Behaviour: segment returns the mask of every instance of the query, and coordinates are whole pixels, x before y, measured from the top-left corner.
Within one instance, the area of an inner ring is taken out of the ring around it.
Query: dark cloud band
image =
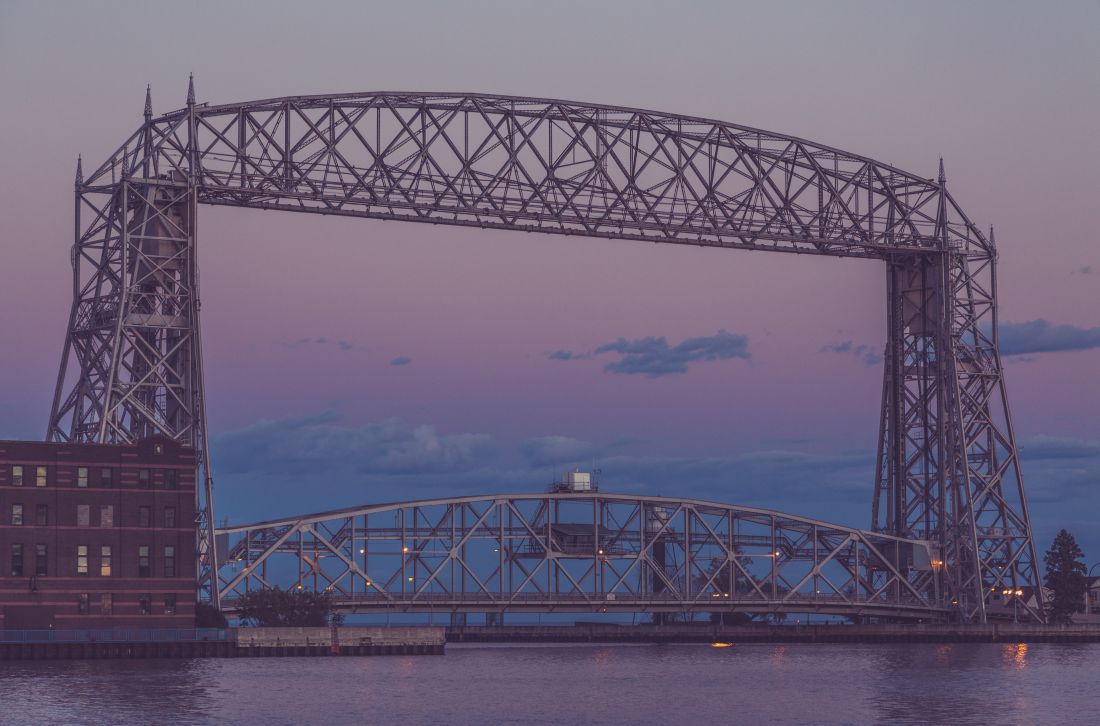
[[[999,346],[1002,354],[1008,356],[1038,353],[1090,350],[1100,347],[1100,327],[1084,328],[1072,325],[1055,325],[1043,318],[1030,321],[1001,323],[999,329]]]
[[[640,375],[653,378],[686,373],[691,364],[704,361],[739,359],[751,359],[747,337],[720,330],[715,335],[688,338],[674,346],[670,346],[666,337],[651,336],[630,340],[623,338],[597,347],[590,353],[577,353],[565,350],[554,351],[546,356],[553,360],[575,360],[610,354],[618,355],[619,359],[605,364],[603,370],[608,373],[628,375]]]

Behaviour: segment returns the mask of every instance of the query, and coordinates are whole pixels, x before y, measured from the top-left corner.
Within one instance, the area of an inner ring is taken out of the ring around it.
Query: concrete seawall
[[[277,657],[405,655],[443,655],[445,647],[445,633],[442,627],[344,627],[335,629],[327,627],[299,628],[246,628],[204,631],[201,637],[174,638],[170,640],[162,637],[173,633],[110,631],[6,631],[9,635],[0,645],[0,661],[19,660]]]
[[[1028,642],[1100,642],[1100,625],[1051,625],[1009,624],[965,625],[845,625],[726,626],[701,624],[641,625],[585,624],[553,626],[467,626],[447,629],[448,643],[465,642],[558,643],[571,642],[672,643],[700,642],[745,643],[895,643]]]
[[[445,632],[442,627],[416,627],[296,627],[280,628],[258,627],[237,629],[235,641],[239,656],[264,656],[304,654],[361,655],[419,655],[444,654]]]

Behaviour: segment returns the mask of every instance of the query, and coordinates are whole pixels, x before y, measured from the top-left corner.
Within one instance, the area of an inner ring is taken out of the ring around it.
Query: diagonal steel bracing
[[[888,322],[878,461],[872,506],[875,531],[931,543],[939,569],[930,576],[938,602],[966,620],[982,620],[997,612],[999,591],[1026,588],[1036,595],[1023,610],[1041,620],[1042,593],[997,344],[995,244],[972,224],[948,192],[944,175],[931,180],[858,155],[788,136],[713,120],[641,110],[546,99],[472,94],[371,93],[291,97],[215,106],[197,103],[191,87],[185,108],[154,117],[148,97],[142,124],[105,163],[77,178],[73,303],[48,431],[50,440],[125,442],[158,433],[197,447],[200,464],[198,559],[204,596],[216,599],[212,468],[205,424],[196,246],[198,206],[208,204],[704,246],[879,259],[886,263]],[[502,548],[494,574],[460,568],[452,576],[457,587],[493,588],[483,577],[501,578],[515,569],[524,585],[551,589],[560,581],[579,592],[604,574],[600,568],[579,569],[547,548],[537,566]],[[639,511],[636,523],[643,529],[636,560],[612,565],[620,583],[637,573],[671,591],[691,582],[702,562],[654,562],[664,544],[644,539],[649,513]],[[746,587],[766,594],[839,575],[776,573]],[[729,551],[704,583],[747,577],[740,553]],[[841,552],[824,540],[813,540],[825,563],[842,563]],[[872,586],[867,574],[851,567],[846,575],[857,587]],[[443,576],[442,563],[462,556],[431,559],[432,585]],[[708,546],[718,533],[704,525],[699,535]],[[303,541],[323,543],[328,537],[302,532]],[[418,572],[428,565],[427,557],[406,564]],[[900,573],[880,587],[899,589]]]
[[[336,607],[350,611],[395,610],[408,612],[601,611],[793,613],[824,612],[858,618],[950,619],[956,612],[940,600],[931,543],[838,526],[781,513],[694,500],[591,493],[558,493],[456,498],[376,505],[219,530],[229,543],[219,580],[220,602],[231,611],[240,596],[253,589],[277,586],[330,592]]]

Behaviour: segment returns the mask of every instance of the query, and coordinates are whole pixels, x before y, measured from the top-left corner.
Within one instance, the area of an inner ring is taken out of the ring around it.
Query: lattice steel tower
[[[190,84],[185,108],[154,118],[147,93],[144,124],[85,180],[77,166],[74,300],[48,432],[52,440],[124,442],[159,433],[197,447],[201,460],[199,564],[204,594],[216,598],[217,567],[212,539],[212,484],[204,405],[196,248],[199,203],[704,246],[879,259],[886,263],[888,319],[879,455],[872,509],[875,530],[932,543],[936,569],[928,587],[938,602],[952,605],[962,620],[981,620],[1000,589],[1034,588],[1036,605],[1022,607],[1032,619],[1043,618],[1039,575],[997,345],[995,244],[970,221],[948,192],[941,162],[939,179],[923,178],[868,158],[781,134],[694,117],[555,100],[474,94],[373,93],[294,97],[213,106],[197,104]]]

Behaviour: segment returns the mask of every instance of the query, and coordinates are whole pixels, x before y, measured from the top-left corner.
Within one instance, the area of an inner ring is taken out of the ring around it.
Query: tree
[[[733,582],[733,591],[734,597],[752,592],[752,585],[737,569],[732,562],[727,562],[725,557],[713,557],[710,562],[707,571],[696,576],[694,586],[698,591],[709,592],[717,605],[729,604],[731,593],[729,583]],[[752,623],[752,617],[746,613],[727,609],[710,612],[710,621],[717,624],[728,625],[746,625]],[[741,547],[734,545],[734,553],[742,567],[748,570],[752,565],[752,558],[743,556]]]
[[[283,590],[279,588],[267,588],[248,592],[238,600],[240,620],[242,624],[272,627],[324,626],[328,624],[331,610],[331,599],[328,593],[298,590]]]
[[[196,627],[201,628],[223,628],[227,627],[227,621],[224,615],[214,606],[207,602],[197,601],[195,609],[196,623]]]
[[[1063,528],[1056,536],[1044,559],[1046,567],[1045,582],[1052,595],[1051,599],[1047,606],[1047,616],[1053,622],[1063,623],[1068,622],[1072,614],[1083,610],[1086,587],[1086,569],[1083,559],[1083,553],[1072,535]]]

